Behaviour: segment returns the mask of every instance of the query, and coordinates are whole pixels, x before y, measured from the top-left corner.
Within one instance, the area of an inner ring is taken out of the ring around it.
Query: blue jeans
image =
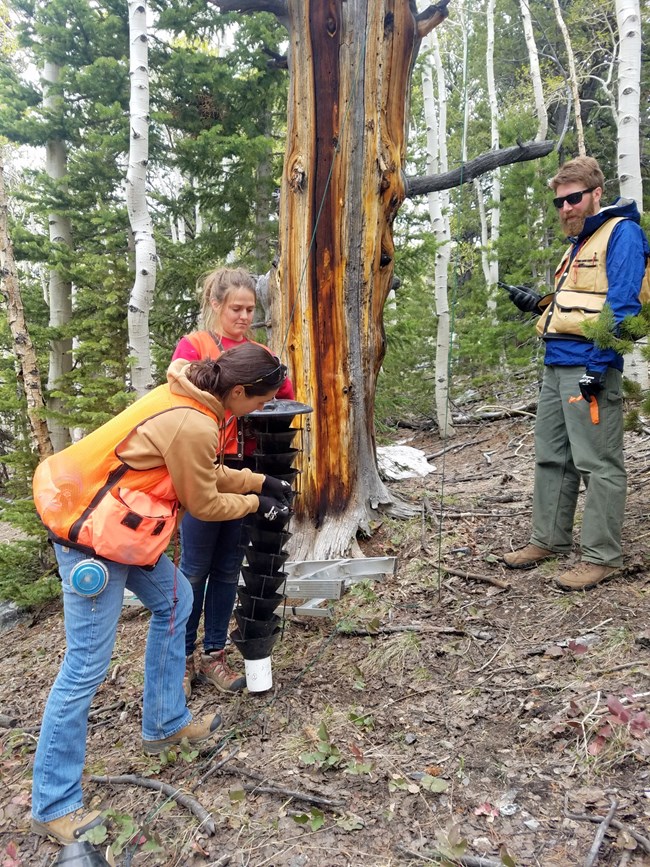
[[[204,614],[204,652],[225,648],[229,624],[236,598],[236,590],[244,554],[243,548],[249,541],[244,519],[219,522],[208,522],[197,519],[186,512],[181,524],[181,570],[191,584],[194,595],[194,603],[186,628],[185,648],[187,657],[194,652],[202,611]]]
[[[81,597],[69,586],[72,567],[87,556],[76,550],[54,545],[62,581],[66,640],[66,653],[45,708],[33,769],[32,815],[39,821],[48,822],[68,814],[83,806],[81,780],[85,757],[88,715],[92,699],[106,675],[110,663],[125,587],[136,595],[152,613],[145,652],[142,721],[142,737],[147,740],[162,739],[177,732],[191,721],[192,716],[187,708],[182,685],[185,665],[184,645],[185,625],[191,609],[192,594],[187,580],[164,554],[152,570],[102,560],[109,572],[108,584],[97,597]],[[177,603],[173,603],[174,583]]]

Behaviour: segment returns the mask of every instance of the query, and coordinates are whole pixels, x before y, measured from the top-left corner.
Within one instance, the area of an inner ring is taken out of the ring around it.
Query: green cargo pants
[[[581,476],[586,487],[581,535],[582,559],[588,562],[610,566],[622,566],[621,531],[626,497],[627,479],[623,458],[622,374],[613,368],[608,369],[604,388],[598,395],[600,423],[594,424],[591,419],[589,406],[585,400],[569,402],[569,398],[581,395],[578,382],[585,369],[580,366],[546,366],[539,399],[535,430],[535,473],[531,543],[562,554],[570,551],[572,544],[572,530]]]

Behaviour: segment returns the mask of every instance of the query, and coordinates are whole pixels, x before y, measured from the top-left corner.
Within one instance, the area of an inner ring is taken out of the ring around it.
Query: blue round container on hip
[[[108,581],[109,575],[108,570],[104,564],[92,559],[85,559],[75,565],[70,574],[70,580],[72,589],[78,594],[82,596],[96,596],[104,590]]]

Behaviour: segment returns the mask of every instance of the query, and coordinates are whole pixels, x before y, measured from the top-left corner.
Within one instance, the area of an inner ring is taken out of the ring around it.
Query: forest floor
[[[125,607],[109,675],[93,701],[84,787],[88,806],[110,811],[103,851],[110,842],[115,864],[257,867],[390,867],[421,864],[558,866],[650,865],[650,438],[626,433],[629,494],[624,532],[626,567],[620,575],[587,593],[563,594],[551,580],[578,556],[548,562],[530,571],[508,571],[499,559],[501,552],[527,542],[531,508],[534,420],[523,413],[515,418],[460,426],[455,440],[443,443],[431,432],[407,432],[408,444],[434,456],[435,472],[422,479],[390,483],[393,490],[416,507],[417,518],[385,521],[361,546],[366,556],[397,556],[396,575],[354,585],[332,607],[331,618],[289,617],[273,656],[273,691],[225,699],[199,684],[190,701],[192,712],[224,711],[223,738],[213,750],[150,758],[140,752],[141,695],[147,614],[139,607]],[[60,604],[52,603],[6,633],[0,651],[0,702],[6,727],[1,732],[0,862],[7,867],[54,864],[58,846],[29,832],[31,765],[43,705],[65,649]],[[193,797],[213,817],[215,835],[185,806],[141,785],[93,781],[90,777],[127,775],[163,782]],[[600,830],[604,836],[597,855],[589,854]],[[613,810],[613,821],[601,828],[602,820]]]

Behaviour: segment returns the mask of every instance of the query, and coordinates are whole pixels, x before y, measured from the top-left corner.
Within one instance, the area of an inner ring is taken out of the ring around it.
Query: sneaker
[[[225,650],[218,650],[201,655],[198,677],[201,681],[209,683],[222,692],[231,693],[242,691],[246,683],[245,677],[229,667]]]
[[[592,588],[619,571],[617,567],[610,567],[593,563],[582,561],[573,568],[555,579],[555,584],[561,589],[566,591],[583,590],[587,590]]]
[[[82,808],[49,822],[41,822],[32,818],[31,830],[42,836],[51,836],[64,845],[74,843],[85,833],[95,827],[102,824],[104,820],[102,814],[98,811],[85,812]]]
[[[515,551],[504,554],[502,558],[506,566],[510,568],[530,568],[544,560],[558,556],[557,552],[537,546],[531,543],[522,548]]]
[[[222,720],[221,714],[207,715],[197,720],[191,722],[177,732],[165,738],[154,740],[142,740],[142,747],[145,754],[152,755],[159,754],[169,747],[179,745],[183,739],[187,739],[190,745],[200,744],[211,737],[221,724]]]
[[[196,677],[196,669],[195,667],[194,654],[186,657],[186,663],[185,672],[183,680],[183,689],[186,700],[190,699],[192,691],[192,684]]]

